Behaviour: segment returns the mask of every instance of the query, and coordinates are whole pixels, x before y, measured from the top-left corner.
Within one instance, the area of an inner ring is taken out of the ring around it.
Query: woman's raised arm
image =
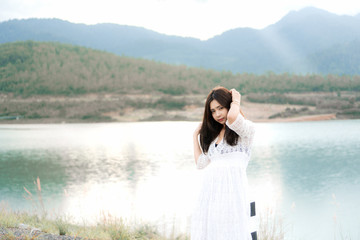
[[[237,91],[235,89],[231,89],[230,91],[232,95],[232,103],[230,104],[230,108],[228,112],[227,119],[230,125],[231,124],[237,119],[237,117],[240,113],[240,108],[241,94]]]
[[[241,96],[239,92],[234,89],[231,89],[232,97],[232,101],[231,106],[229,110],[226,123],[228,127],[239,135],[242,140],[242,142],[249,146],[252,144],[255,133],[255,127],[254,123],[244,118],[242,114],[240,112],[240,102]]]

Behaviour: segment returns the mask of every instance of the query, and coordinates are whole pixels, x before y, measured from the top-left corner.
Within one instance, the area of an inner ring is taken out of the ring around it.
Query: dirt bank
[[[64,96],[40,96],[28,98],[17,98],[5,95],[0,98],[0,116],[20,116],[19,120],[11,120],[1,119],[0,123],[59,123],[104,122],[122,122],[145,121],[200,121],[202,120],[205,97],[204,95],[173,96],[161,94],[155,95],[122,95],[108,94],[104,95],[90,94],[72,97]],[[256,103],[248,101],[245,96],[241,102],[241,108],[247,119],[257,122],[278,122],[332,120],[337,118],[338,109],[329,108],[327,109],[318,109],[314,106],[286,104]],[[352,116],[346,114],[342,119]]]

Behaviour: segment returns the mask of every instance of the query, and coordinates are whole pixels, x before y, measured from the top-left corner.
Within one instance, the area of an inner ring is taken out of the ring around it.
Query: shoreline
[[[20,124],[18,125],[25,124],[79,124],[102,123],[118,123],[141,122],[170,122],[168,121],[175,122],[181,121],[188,122],[201,122],[202,119],[184,119],[180,118],[176,119],[166,119],[156,118],[158,119],[142,120],[138,120],[130,121],[132,120],[106,121],[80,121],[82,120],[77,121],[73,119],[69,121],[70,120],[64,119],[48,119],[34,120],[28,119],[10,120],[6,120],[0,121],[0,126],[3,125]],[[247,118],[255,123],[273,123],[296,122],[310,122],[319,121],[342,120],[349,120],[354,118],[337,118],[335,114],[317,114],[313,115],[304,115],[295,117],[281,118],[266,119],[262,118],[253,119]]]
[[[315,121],[319,121],[338,120],[344,120],[342,119],[338,119],[336,116],[336,114],[319,114],[317,115],[307,115],[296,117],[285,118],[269,119],[264,119],[254,120],[254,122],[296,122]]]
[[[175,96],[159,95],[154,96],[150,95],[143,95],[140,99],[138,95],[103,95],[92,94],[88,95],[67,98],[62,96],[41,96],[24,99],[20,98],[2,97],[5,99],[0,99],[0,104],[4,104],[3,108],[12,113],[4,113],[0,118],[0,124],[50,124],[83,123],[131,122],[168,121],[194,121],[198,122],[202,121],[204,109],[204,95]],[[351,114],[342,114],[342,110],[334,108],[317,108],[316,106],[288,104],[262,103],[250,102],[245,96],[241,102],[241,108],[246,118],[254,122],[289,122],[322,121],[360,118],[359,113]],[[12,120],[5,118],[13,118]]]

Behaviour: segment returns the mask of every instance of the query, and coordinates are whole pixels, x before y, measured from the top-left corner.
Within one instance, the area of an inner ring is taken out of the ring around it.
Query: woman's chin
[[[226,120],[227,119],[222,119],[224,120],[217,120],[217,122],[223,125],[225,124]]]

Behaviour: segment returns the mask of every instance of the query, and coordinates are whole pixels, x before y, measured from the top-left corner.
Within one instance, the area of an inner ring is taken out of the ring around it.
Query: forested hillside
[[[314,75],[275,74],[271,72],[262,75],[250,74],[234,74],[230,72],[209,70],[166,64],[154,61],[118,56],[114,54],[87,48],[57,43],[47,43],[28,41],[0,44],[0,117],[5,116],[21,116],[27,119],[47,119],[51,122],[55,121],[107,121],[117,119],[130,113],[136,117],[128,120],[139,119],[141,114],[146,114],[140,119],[157,120],[172,119],[198,120],[202,111],[203,101],[210,89],[217,85],[238,89],[246,101],[259,103],[292,104],[306,106],[301,110],[286,110],[285,115],[304,114],[334,113],[356,117],[360,117],[359,103],[360,97],[360,76]],[[187,111],[191,108],[196,111],[196,115]],[[171,118],[169,110],[177,111]],[[150,109],[141,113],[135,112],[142,109]],[[310,106],[316,110],[305,107]]]
[[[222,85],[228,87],[234,87],[245,93],[267,92],[272,93],[301,92],[313,92],[360,91],[360,76],[314,75],[300,75],[282,74],[278,75],[270,72],[264,75],[246,74],[233,74],[229,72],[220,72],[204,69],[170,65],[153,61],[117,56],[113,54],[86,48],[56,43],[43,43],[28,41],[0,45],[0,92],[5,93],[12,93],[19,96],[26,97],[34,95],[71,95],[106,92],[113,93],[152,93],[161,92],[174,95],[201,93],[207,93],[214,85]]]

